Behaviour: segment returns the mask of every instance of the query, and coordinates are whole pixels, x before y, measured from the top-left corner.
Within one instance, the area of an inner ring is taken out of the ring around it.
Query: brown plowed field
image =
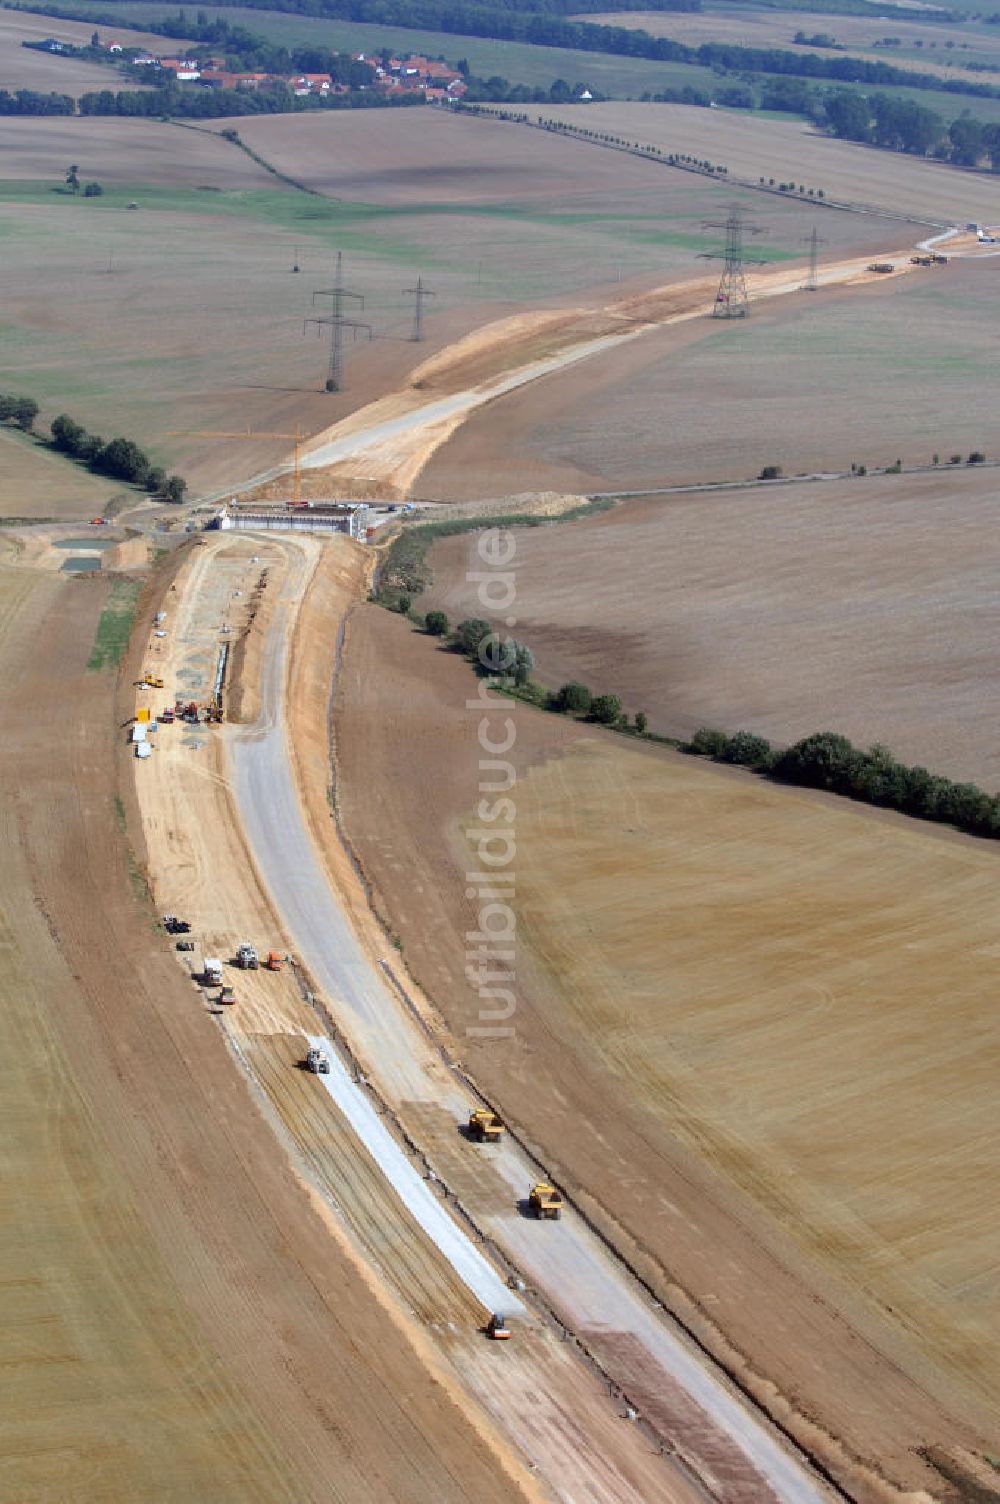
[[[29,592],[4,569],[2,591],[21,595],[0,643],[7,696],[0,773],[6,791],[2,905],[5,917],[3,1009],[5,1160],[0,1268],[4,1290],[5,1439],[0,1454],[0,1491],[9,1499],[375,1500],[510,1499],[515,1492],[496,1469],[494,1456],[386,1317],[369,1288],[331,1240],[252,1100],[214,1021],[198,1005],[153,923],[140,878],[142,850],[131,856],[116,813],[117,736],[111,676],[83,673],[107,586],[35,575]],[[123,809],[130,839],[138,846],[136,806],[126,792]],[[57,722],[37,714],[41,705],[58,706]]]
[[[991,958],[1000,948],[993,901],[995,854],[970,842],[628,743],[519,707],[516,716],[518,1011],[512,1040],[464,1042],[465,1063],[606,1226],[609,1215],[659,1294],[719,1348],[719,1328],[732,1344],[728,1358],[756,1392],[776,1392],[878,1470],[910,1486],[942,1486],[914,1451],[927,1443],[991,1446],[990,1401],[1000,1380],[992,1359],[997,1160],[988,1148],[993,1057]],[[458,1035],[478,1018],[478,1000],[461,979],[476,907],[464,896],[471,857],[460,832],[478,797],[477,715],[464,708],[474,682],[465,664],[385,612],[363,605],[350,618],[336,719],[340,808],[379,903],[401,940],[405,963]]]
[[[626,503],[584,522],[516,532],[517,635],[536,651],[540,681],[554,686],[578,678],[598,692],[619,692],[629,713],[645,709],[654,730],[688,737],[698,726],[747,727],[783,743],[830,727],[865,745],[884,742],[905,760],[993,789],[1000,788],[991,671],[994,611],[996,472],[993,468],[654,498]],[[468,579],[475,543],[458,536],[433,546],[434,586],[420,604],[443,606],[453,621],[481,612]]]

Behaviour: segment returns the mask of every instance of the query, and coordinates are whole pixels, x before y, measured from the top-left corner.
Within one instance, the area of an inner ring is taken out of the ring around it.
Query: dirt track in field
[[[27,596],[13,603],[1,646],[9,695],[2,760],[7,828],[2,874],[7,932],[3,1020],[7,1115],[5,1195],[18,1216],[4,1218],[0,1265],[9,1297],[4,1328],[6,1440],[0,1460],[0,1489],[7,1498],[208,1498],[223,1500],[450,1499],[517,1497],[489,1450],[391,1322],[375,1294],[336,1245],[251,1098],[218,1030],[158,933],[116,814],[114,790],[121,750],[109,677],[83,673],[106,586],[38,576]],[[126,793],[125,821],[141,865],[138,810]],[[59,704],[59,735],[36,713],[39,704]]]
[[[930,916],[943,893],[966,911],[972,884],[986,898],[993,854],[817,801],[759,788],[750,780],[598,738],[587,729],[517,709],[517,787],[526,830],[517,855],[526,942],[518,948],[518,1010],[513,1040],[463,1044],[464,1061],[572,1185],[585,1187],[597,1219],[612,1219],[665,1302],[688,1312],[710,1342],[723,1330],[757,1384],[761,1375],[848,1448],[899,1483],[940,1493],[941,1482],[912,1451],[923,1443],[984,1445],[989,1436],[986,1314],[973,1266],[989,1286],[989,1206],[978,1142],[985,997],[990,985],[950,926],[939,933]],[[478,999],[459,979],[475,908],[464,895],[469,860],[458,831],[476,802],[478,757],[466,666],[378,608],[361,607],[351,619],[336,720],[341,805],[347,826],[408,967],[458,1034],[477,1017]],[[830,882],[865,871],[873,888],[850,902],[859,917],[875,906],[870,996],[900,986],[898,924],[926,930],[942,969],[926,971],[920,1057],[933,1060],[953,1034],[938,1006],[940,976],[967,1012],[967,1048],[934,1088],[944,1119],[928,1120],[929,1144],[895,1137],[893,1122],[919,1123],[929,1103],[918,1071],[892,1070],[893,1045],[865,1031],[865,990],[848,974],[858,941],[831,935],[807,964],[820,935],[816,913],[795,904],[801,860],[796,842],[825,853]],[[930,1158],[929,1142],[955,1146],[933,1190],[934,1216],[919,1199],[911,1206],[926,1243],[919,1272],[908,1273],[901,1188]],[[889,1119],[865,1129],[866,1166],[831,1134],[849,1131],[851,1082],[841,1068],[866,1061],[859,1098]],[[751,902],[746,881],[719,864],[748,851],[755,870],[773,872],[738,931],[729,904]],[[777,956],[790,946],[803,968],[794,1003],[775,994]],[[976,946],[990,947],[989,903],[969,911]],[[726,1111],[739,1126],[740,1144],[715,1138],[711,1125]],[[789,1069],[789,1052],[799,1038],[819,1053]],[[881,892],[895,894],[892,920],[875,905]],[[681,958],[703,970],[671,976]],[[977,1168],[970,1179],[957,1170],[970,1154]],[[963,1107],[946,1124],[953,1089]],[[767,1189],[769,1175],[781,1182],[777,1201]],[[546,866],[559,850],[566,869]]]

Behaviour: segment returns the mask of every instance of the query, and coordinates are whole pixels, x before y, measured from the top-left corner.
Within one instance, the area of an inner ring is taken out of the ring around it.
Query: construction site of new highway
[[[561,1498],[628,1499],[826,1500],[834,1495],[820,1473],[669,1317],[583,1213],[555,1188],[526,1145],[482,1102],[457,1050],[380,932],[327,803],[330,775],[324,728],[331,690],[329,648],[372,565],[370,551],[346,538],[238,538],[205,533],[175,557],[158,617],[164,637],[148,636],[135,713],[175,685],[181,700],[203,701],[214,723],[159,718],[154,757],[137,771],[137,795],[154,902],[166,915],[170,944],[206,1028],[222,1030],[234,1070],[241,1072],[338,1242],[414,1342],[439,1380],[481,1410],[522,1484],[531,1476]],[[213,675],[222,628],[242,643],[237,716],[222,716]]]
[[[373,600],[389,546],[437,510],[412,506],[414,481],[469,417],[497,398],[713,312],[716,278],[700,276],[617,299],[506,314],[428,357],[403,384],[316,432],[185,430],[239,445],[246,480],[169,513],[146,500],[119,518],[103,565],[70,582],[59,574],[60,524],[12,530],[0,567],[0,666],[12,691],[0,772],[10,790],[0,928],[18,998],[0,1032],[14,1059],[9,1117],[24,1146],[6,1208],[26,1205],[24,1235],[0,1276],[17,1290],[18,1423],[0,1466],[4,1499],[299,1501],[564,1501],[568,1504],[917,1504],[990,1497],[975,1385],[946,1407],[938,1368],[920,1362],[826,1271],[808,1278],[804,1246],[767,1223],[749,1155],[732,1139],[726,1197],[696,1161],[704,1122],[685,1106],[677,1150],[651,1194],[629,1090],[611,1070],[590,1118],[573,1095],[556,1018],[540,1017],[494,1077],[438,990],[460,920],[390,824],[398,791],[415,768],[413,801],[441,767],[439,684],[473,727],[483,710],[535,718],[525,740],[532,820],[549,818],[539,780],[563,781],[577,835],[614,800],[623,847],[590,855],[594,914],[642,841],[645,810],[600,751],[626,731],[635,785],[661,753],[683,763],[676,738],[646,736],[646,716],[554,717],[541,699],[515,712],[425,618],[413,619],[405,593],[386,613]],[[806,289],[800,264],[760,272],[755,297],[857,289],[872,300],[978,249],[956,233],[890,252],[832,259]],[[469,869],[472,823],[495,819],[471,788],[434,831],[473,897],[503,899],[495,872]],[[608,1059],[627,1060],[619,981],[599,956],[588,1027],[609,1032]],[[576,959],[535,917],[523,897],[529,983]],[[828,1367],[841,1402],[859,1375],[859,1439],[847,1439],[818,1400]],[[712,876],[708,855],[673,917],[679,989],[700,886]],[[61,1239],[86,1245],[85,1301],[60,1283]],[[576,507],[590,526],[589,498],[537,496],[524,503],[529,522]],[[759,1358],[742,1339],[755,1324],[794,1354],[785,1369]],[[404,697],[416,650],[434,653],[419,718]],[[755,797],[729,768],[713,771],[734,820]],[[254,437],[295,439],[288,461],[260,472]],[[655,1049],[682,1058],[694,1034],[686,1021],[660,1032]],[[924,1485],[960,1468],[963,1489],[978,1467],[984,1492],[936,1493]],[[34,1463],[41,1432],[66,1424],[66,1454]],[[52,1098],[43,1135],[26,1125],[39,1078]],[[49,740],[32,710],[42,697],[60,705],[59,733]],[[550,884],[558,923],[579,917],[564,879]],[[485,967],[491,935],[466,929],[470,962]],[[825,991],[819,981],[782,999],[785,1016]],[[608,625],[589,634],[613,659],[626,652]],[[669,791],[671,820],[709,796]],[[595,1144],[593,1181],[564,1147]],[[735,880],[725,895],[727,916],[750,906]],[[493,503],[467,503],[465,521],[488,523]],[[508,744],[479,740],[494,774]],[[626,917],[615,934],[630,952],[642,939]],[[654,990],[636,961],[637,1013]],[[913,1425],[880,1452],[898,1414]],[[847,1247],[863,1216],[830,1235]],[[83,1493],[74,1479],[82,1455],[92,1471]],[[739,1033],[738,1016],[725,1013],[717,1035]],[[529,1097],[544,1098],[549,1117],[523,1111]],[[752,860],[780,866],[762,838]],[[37,1279],[27,1248],[47,1249]]]

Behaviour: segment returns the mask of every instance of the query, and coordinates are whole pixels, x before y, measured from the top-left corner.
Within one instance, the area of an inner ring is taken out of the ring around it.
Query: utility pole
[[[421,342],[423,338],[423,300],[428,297],[435,296],[434,292],[424,287],[420,276],[418,276],[416,287],[404,289],[404,295],[415,297],[415,308],[413,328],[410,338],[412,342]]]
[[[295,246],[292,270],[293,273],[300,273],[299,254],[299,247]]]
[[[809,272],[808,279],[804,286],[804,290],[814,291],[818,290],[818,247],[826,242],[819,237],[815,226],[808,237],[803,237],[804,243],[808,244],[810,249]]]
[[[761,258],[746,257],[742,240],[745,234],[761,234],[760,227],[744,223],[741,205],[733,205],[725,221],[707,221],[702,224],[704,229],[724,230],[726,239],[724,252],[701,253],[704,259],[723,259],[724,266],[711,317],[728,319],[747,317],[750,310],[745,271],[746,265],[760,265]]]
[[[355,338],[359,329],[367,330],[369,341],[373,337],[371,325],[348,318],[344,313],[345,303],[352,301],[364,308],[364,296],[343,287],[342,254],[338,250],[333,288],[315,291],[313,295],[313,307],[318,299],[328,297],[332,300],[330,314],[311,317],[305,321],[304,328],[309,324],[316,324],[319,330],[325,325],[330,326],[331,334],[330,361],[325,389],[328,393],[343,390],[343,370],[344,366],[343,347],[344,330],[350,328]]]

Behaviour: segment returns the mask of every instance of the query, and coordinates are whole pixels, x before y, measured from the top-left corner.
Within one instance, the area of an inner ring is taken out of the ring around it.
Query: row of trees
[[[842,138],[871,143],[891,149],[921,155],[929,153],[965,166],[975,166],[987,156],[994,171],[1000,171],[1000,124],[986,124],[965,114],[948,124],[934,111],[913,101],[891,96],[867,97],[856,92],[844,90],[830,93],[821,104],[827,122],[835,135]]]
[[[88,433],[84,427],[64,413],[55,418],[51,425],[51,442],[58,451],[88,466],[94,472],[118,480],[140,486],[160,499],[180,504],[186,490],[186,483],[178,474],[168,475],[163,469],[156,467],[146,454],[132,441],[118,436],[106,442],[102,437]]]
[[[194,84],[174,84],[154,90],[103,90],[83,95],[79,102],[81,116],[166,117],[207,119],[264,114],[293,113],[321,109],[394,108],[423,106],[423,95],[404,93],[399,97],[389,97],[372,91],[341,94],[297,96],[286,82],[276,79],[271,84],[254,90],[204,88]]]
[[[711,728],[701,728],[684,748],[688,752],[751,769],[787,783],[829,791],[922,819],[948,824],[973,835],[1000,838],[1000,795],[989,795],[972,783],[959,783],[931,772],[924,767],[901,764],[887,748],[877,743],[866,751],[856,747],[844,736],[830,731],[814,733],[784,750],[775,750],[765,738],[744,730],[731,735]]]
[[[530,692],[528,697],[539,706],[561,714],[570,714],[617,729],[633,729],[642,735],[647,731],[647,718],[644,712],[637,713],[633,728],[618,696],[610,693],[594,695],[588,687],[575,681],[564,684],[556,691],[550,691],[530,681],[535,659],[532,650],[526,645],[496,632],[488,621],[478,618],[465,619],[451,631],[447,614],[440,610],[431,610],[424,619],[424,626],[429,635],[449,640],[451,646],[470,660],[480,674],[517,689]],[[404,615],[410,611],[410,599],[403,596],[397,607]]]
[[[38,404],[31,397],[0,394],[0,422],[12,422],[24,432],[31,432],[39,410]]]
[[[19,89],[15,91],[0,88],[0,116],[38,116],[71,115],[75,114],[75,102],[70,96],[55,92],[43,93],[26,89]]]

